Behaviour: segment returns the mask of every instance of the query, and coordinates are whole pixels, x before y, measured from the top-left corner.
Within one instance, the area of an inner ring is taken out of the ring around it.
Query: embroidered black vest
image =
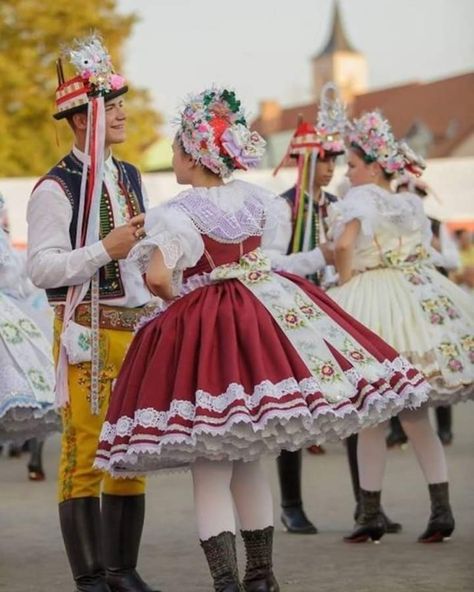
[[[292,214],[293,216],[294,207],[296,196],[296,188],[297,187],[293,186],[281,195],[289,204],[292,210]],[[338,198],[334,195],[328,192],[322,191],[327,201],[331,203],[336,202]],[[289,255],[292,251],[291,250],[291,246],[293,242],[293,238],[295,229],[295,221],[296,220],[292,219],[292,225],[293,231],[288,252]],[[323,211],[322,213],[323,217],[323,222],[326,232],[328,229],[325,220],[327,216],[327,212]],[[315,204],[314,213],[319,215],[319,204]],[[314,247],[317,247],[319,244],[319,240],[316,239]],[[308,201],[308,196],[305,194],[305,200]],[[305,208],[308,206],[305,204]]]
[[[72,207],[72,216],[69,229],[72,248],[75,247],[83,163],[71,152],[65,157],[42,178],[37,185],[47,179],[56,181],[63,190]],[[144,211],[144,206],[140,174],[134,166],[128,163],[114,159],[118,172],[118,183],[127,200],[130,216],[134,216]],[[118,261],[113,260],[99,270],[100,281],[99,286],[100,300],[104,300],[123,297],[125,294]],[[103,185],[100,206],[100,239],[104,238],[115,226],[110,196],[104,183]],[[68,286],[46,290],[49,303],[65,302]],[[84,297],[84,301],[90,300],[90,293]]]

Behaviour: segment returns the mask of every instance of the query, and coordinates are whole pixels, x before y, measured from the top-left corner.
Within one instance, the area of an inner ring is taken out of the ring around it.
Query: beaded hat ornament
[[[320,156],[324,157],[326,153],[333,155],[339,155],[345,153],[345,146],[344,137],[347,127],[347,118],[345,106],[341,101],[338,89],[334,83],[330,82],[325,84],[321,92],[319,109],[316,126],[317,140],[320,146]]]
[[[57,111],[54,115],[54,119],[61,119],[78,112],[83,111],[89,103],[91,97],[103,96],[105,100],[110,100],[127,92],[128,88],[124,77],[114,72],[110,56],[97,33],[80,40],[76,40],[72,46],[63,49],[62,54],[68,58],[76,73],[72,78],[65,81],[61,57],[56,61],[58,81],[58,86],[56,92],[56,105]]]

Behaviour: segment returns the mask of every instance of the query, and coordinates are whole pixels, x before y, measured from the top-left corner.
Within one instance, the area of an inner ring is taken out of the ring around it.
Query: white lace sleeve
[[[277,196],[268,202],[262,239],[262,248],[268,252],[275,252],[281,254],[286,254],[290,243],[292,232],[291,210],[289,204],[284,198]]]
[[[146,237],[134,246],[127,258],[138,266],[141,273],[145,273],[153,252],[157,248],[161,249],[166,267],[178,273],[196,264],[204,252],[204,244],[200,233],[186,214],[172,207],[172,204],[167,204],[150,209],[146,214],[145,219]]]
[[[304,252],[288,254],[292,233],[291,209],[287,201],[281,197],[273,198],[273,203],[270,207],[271,212],[270,216],[271,224],[265,227],[262,239],[262,247],[266,255],[271,259],[272,267],[276,269],[302,276],[310,275],[324,268],[325,264],[324,256],[319,248]]]
[[[346,225],[351,221],[355,219],[359,220],[361,227],[361,235],[366,238],[373,239],[377,224],[377,209],[372,194],[362,187],[356,187],[349,190],[345,197],[330,205],[329,210],[328,222],[330,227],[329,236],[332,240],[337,240],[341,235]]]

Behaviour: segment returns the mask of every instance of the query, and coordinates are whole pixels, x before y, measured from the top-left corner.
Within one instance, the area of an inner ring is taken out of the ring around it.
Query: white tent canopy
[[[451,158],[428,161],[428,166],[423,178],[439,197],[440,202],[430,196],[426,201],[426,209],[428,214],[448,222],[474,222],[474,158]],[[0,179],[0,191],[5,197],[8,207],[13,239],[16,244],[26,244],[27,231],[26,222],[26,209],[29,196],[37,180],[29,178]],[[156,205],[177,194],[184,187],[177,184],[173,173],[155,173],[144,175],[143,179],[152,205]],[[280,171],[277,177],[273,177],[271,170],[257,170],[242,174],[242,178],[250,182],[254,182],[280,193],[293,184],[296,176],[296,170],[287,168]],[[338,194],[338,189],[343,182],[346,166],[339,166],[328,190]]]

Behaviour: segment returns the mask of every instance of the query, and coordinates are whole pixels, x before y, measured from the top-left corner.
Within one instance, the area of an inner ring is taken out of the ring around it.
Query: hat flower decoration
[[[399,150],[399,146],[394,136],[389,123],[378,111],[363,114],[360,118],[354,120],[348,134],[348,141],[351,146],[360,148],[364,154],[364,160],[368,163],[377,162],[387,174],[391,174],[403,171],[406,163],[405,159]]]
[[[190,96],[186,102],[181,116],[178,136],[181,141],[186,152],[192,156],[196,161],[224,179],[236,169],[246,170],[257,165],[263,157],[266,143],[258,133],[249,129],[247,123],[245,115],[240,102],[233,91],[213,87],[198,94]]]

